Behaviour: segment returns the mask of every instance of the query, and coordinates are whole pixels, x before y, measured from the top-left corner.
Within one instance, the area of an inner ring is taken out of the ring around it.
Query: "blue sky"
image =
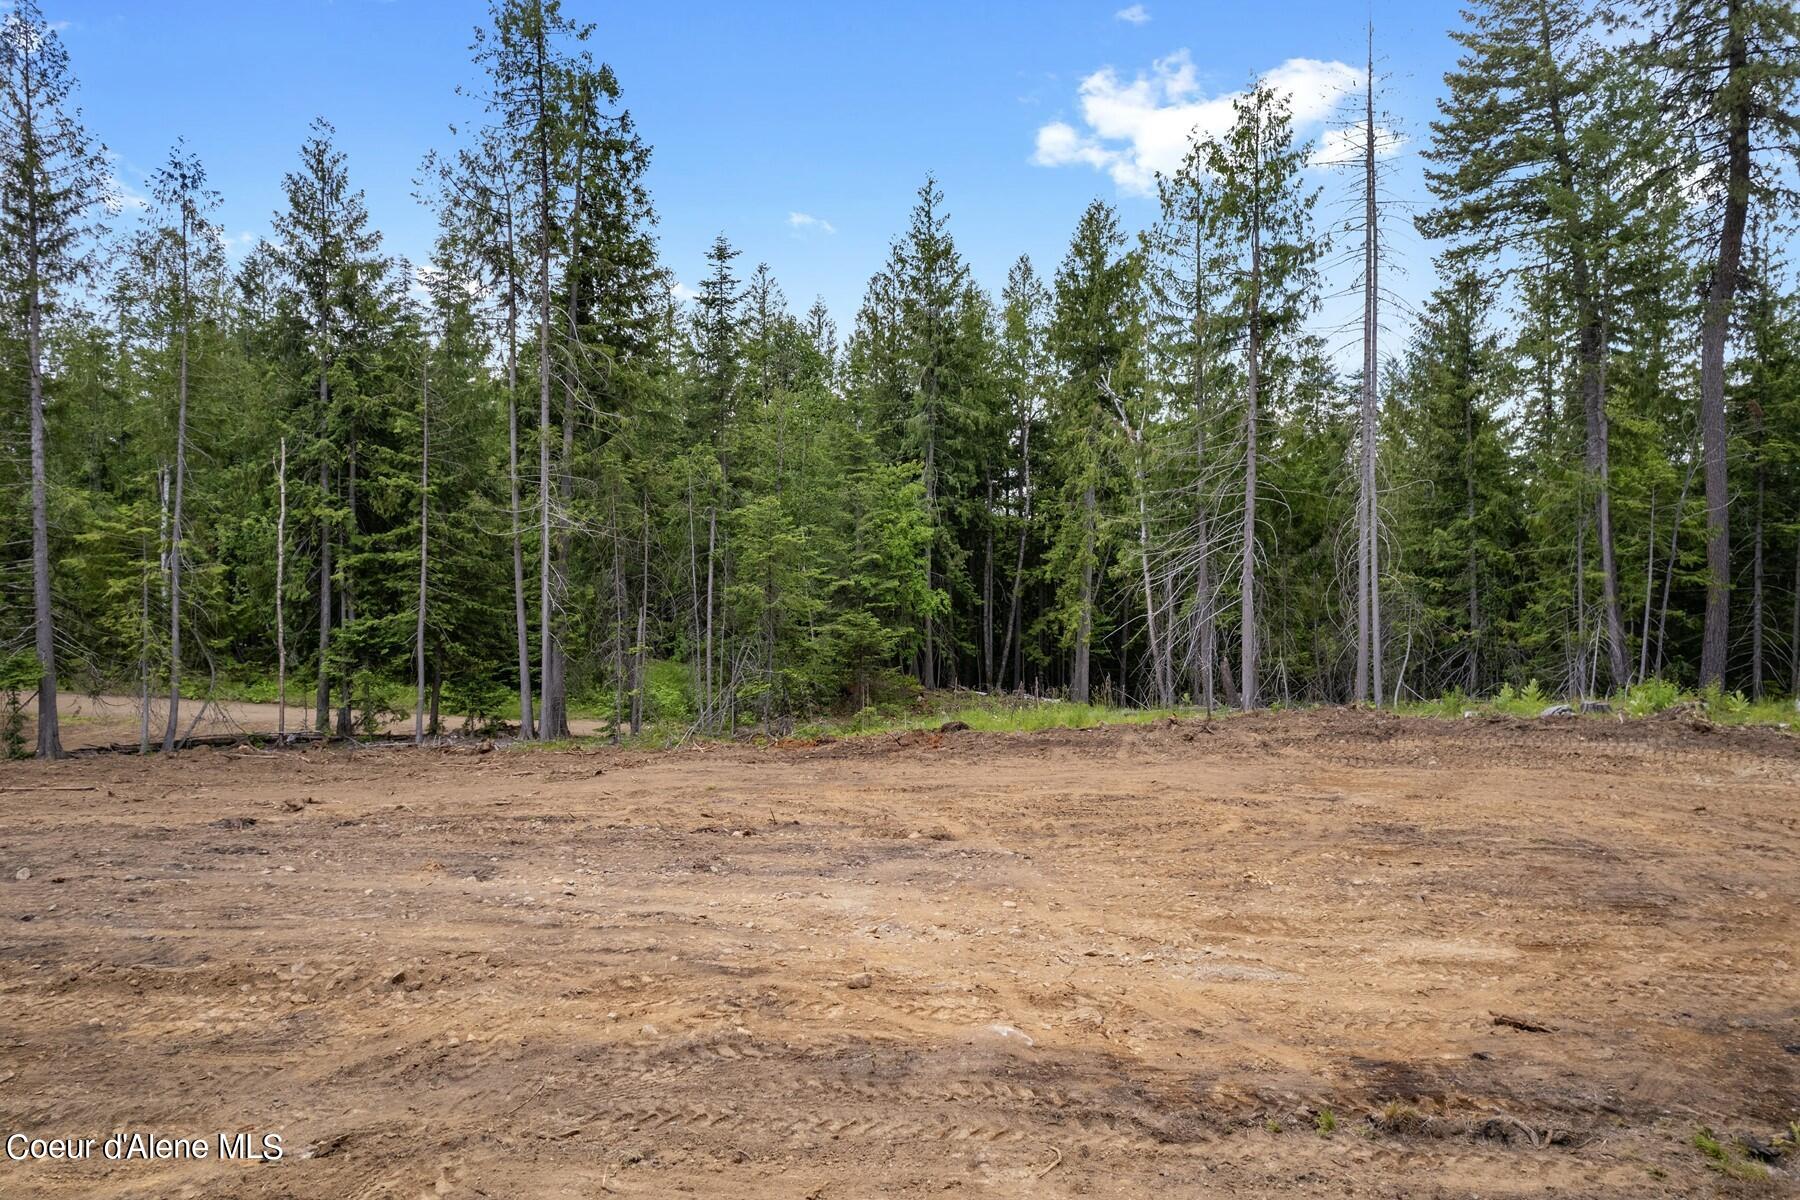
[[[745,268],[767,260],[797,311],[821,295],[846,330],[870,273],[880,265],[927,170],[937,173],[948,200],[953,231],[982,284],[997,290],[1016,255],[1026,252],[1049,275],[1084,205],[1096,195],[1118,204],[1128,230],[1150,222],[1155,204],[1141,193],[1149,170],[1166,164],[1191,119],[1212,120],[1256,74],[1274,71],[1293,85],[1300,114],[1322,112],[1334,90],[1361,69],[1364,10],[1339,3],[1026,3],[616,3],[611,0],[564,0],[570,15],[597,23],[594,51],[619,72],[626,102],[655,151],[651,175],[664,258],[684,284],[696,281],[709,239],[721,231],[743,250]],[[279,182],[315,114],[329,118],[390,250],[422,259],[431,244],[432,220],[411,195],[424,151],[451,144],[446,125],[469,114],[454,87],[475,77],[466,47],[487,6],[458,0],[311,0],[157,3],[134,0],[45,0],[46,16],[63,24],[89,126],[115,153],[120,180],[135,189],[179,134],[201,155],[224,198],[222,221],[234,239],[263,234],[280,199]],[[1411,0],[1374,6],[1381,71],[1390,76],[1390,105],[1409,141],[1392,161],[1395,192],[1419,196],[1417,155],[1445,69],[1454,61],[1453,6]],[[1417,296],[1427,287],[1425,249],[1403,232],[1395,245],[1414,270],[1401,291]]]

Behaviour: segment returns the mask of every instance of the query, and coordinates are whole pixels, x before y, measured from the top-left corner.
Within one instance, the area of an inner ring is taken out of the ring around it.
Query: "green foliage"
[[[0,659],[0,758],[20,758],[26,754],[23,736],[25,696],[36,689],[42,670],[34,653],[20,652]]]
[[[387,255],[329,124],[316,123],[301,147],[270,236],[230,268],[209,237],[200,164],[178,148],[147,220],[96,275],[89,224],[104,166],[62,104],[74,82],[53,28],[0,42],[0,66],[15,73],[30,52],[55,69],[50,157],[0,151],[0,245],[24,246],[25,198],[54,219],[36,280],[0,252],[0,392],[21,399],[41,376],[48,415],[46,504],[57,641],[83,686],[272,700],[280,639],[296,722],[366,729],[415,705],[417,654],[444,710],[487,730],[572,697],[622,739],[794,728],[1062,728],[1244,700],[1305,707],[1348,697],[1354,670],[1360,379],[1335,366],[1336,334],[1315,322],[1328,246],[1286,98],[1265,81],[1235,100],[1231,127],[1188,145],[1139,241],[1105,202],[1086,206],[1051,280],[1021,258],[993,297],[961,254],[945,191],[928,177],[842,342],[822,302],[794,312],[773,273],[716,238],[691,305],[675,295],[648,186],[651,151],[584,25],[551,0],[497,0],[473,50],[482,117],[424,171],[441,232],[423,271]],[[1795,724],[1800,657],[1800,312],[1780,235],[1794,197],[1767,151],[1790,146],[1800,57],[1784,7],[1759,0],[1739,5],[1753,60],[1728,88],[1730,26],[1689,5],[1651,5],[1634,29],[1577,0],[1479,0],[1454,35],[1461,49],[1427,151],[1437,275],[1407,344],[1383,343],[1378,492],[1383,699],[1418,713],[1535,716],[1552,703],[1611,693],[1614,712],[1645,717],[1693,703],[1716,722]],[[1727,166],[1685,131],[1714,130],[1746,94],[1761,131],[1727,375],[1732,641],[1727,685],[1695,698],[1709,529],[1694,410],[1698,305],[1709,271],[1691,252]],[[25,403],[0,406],[0,655],[32,645],[28,422]],[[183,512],[175,532],[170,497],[184,345],[188,364]],[[36,361],[26,351],[33,289],[46,320]],[[18,699],[0,714],[0,740],[18,751]],[[1603,481],[1617,569],[1601,568]],[[5,19],[43,23],[30,3]]]
[[[1730,1179],[1741,1181],[1762,1181],[1768,1178],[1768,1170],[1764,1165],[1744,1157],[1740,1147],[1719,1138],[1708,1128],[1702,1126],[1692,1135],[1691,1144],[1704,1156],[1709,1167]]]
[[[684,724],[691,723],[696,713],[692,674],[684,664],[672,660],[659,659],[650,661],[646,672],[647,719]]]
[[[1681,700],[1681,690],[1672,680],[1652,679],[1632,687],[1626,691],[1623,702],[1623,710],[1630,716],[1647,716],[1666,711]]]

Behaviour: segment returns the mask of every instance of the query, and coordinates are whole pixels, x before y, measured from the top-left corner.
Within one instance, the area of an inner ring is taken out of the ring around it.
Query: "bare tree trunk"
[[[1195,427],[1196,531],[1198,545],[1195,596],[1198,644],[1199,693],[1209,715],[1215,706],[1215,676],[1217,669],[1217,615],[1211,556],[1212,514],[1205,479],[1207,467],[1207,424],[1210,414],[1209,364],[1206,349],[1211,300],[1204,290],[1205,228],[1200,200],[1197,195],[1194,210],[1194,252],[1195,274],[1193,325],[1193,358],[1190,369]]]
[[[1579,700],[1585,695],[1589,676],[1586,657],[1587,649],[1587,639],[1585,599],[1585,550],[1586,520],[1578,521],[1574,582],[1577,629],[1572,689],[1570,699]]]
[[[339,556],[341,579],[338,587],[341,624],[348,626],[356,620],[355,595],[349,556],[354,547],[354,537],[358,527],[357,507],[358,503],[357,481],[358,443],[353,428],[349,441],[346,479],[348,523],[342,534],[343,540]],[[339,737],[350,738],[355,734],[353,714],[353,663],[345,662],[341,684],[340,700],[337,717],[337,732]]]
[[[626,606],[620,544],[621,538],[617,508],[616,484],[610,500],[610,511],[608,535],[612,545],[613,621],[613,659],[614,713],[612,727],[612,741],[616,746],[622,740],[621,727],[624,722],[625,659],[624,648]]]
[[[552,625],[551,490],[550,420],[551,240],[552,178],[550,166],[548,72],[545,34],[541,24],[536,33],[534,87],[537,110],[537,154],[539,282],[538,374],[539,378],[539,485],[540,557],[539,618],[543,716],[539,733],[540,741],[559,736],[562,707],[561,681],[555,678],[555,633]]]
[[[1657,645],[1654,661],[1654,673],[1660,678],[1664,662],[1666,629],[1671,600],[1673,577],[1677,563],[1678,542],[1686,495],[1695,472],[1691,463],[1672,519],[1669,550],[1666,557],[1656,639]]]
[[[164,753],[173,753],[177,748],[180,698],[182,550],[184,506],[186,435],[188,400],[188,309],[189,305],[188,216],[184,205],[181,230],[180,315],[181,324],[178,358],[176,452],[172,522],[170,614],[170,697],[163,746]]]
[[[1032,518],[1033,495],[1031,477],[1030,448],[1031,412],[1028,404],[1021,417],[1021,450],[1023,509],[1013,577],[1006,638],[998,671],[997,684],[1003,684],[1009,657],[1017,643],[1016,676],[1022,681],[1022,667],[1024,651],[1019,628],[1019,615],[1024,584],[1024,562]]]
[[[1790,660],[1790,697],[1800,704],[1800,535],[1796,535],[1795,547],[1795,568],[1789,644]]]
[[[530,740],[535,736],[528,625],[525,597],[519,476],[517,388],[518,378],[518,287],[514,273],[515,251],[510,193],[506,211],[508,292],[507,303],[508,350],[507,357],[508,397],[508,456],[513,584],[519,695],[521,717],[520,738]]]
[[[415,744],[422,744],[425,735],[424,720],[426,677],[426,660],[425,649],[428,559],[429,413],[429,346],[427,346],[422,372],[420,508],[420,532],[418,606],[415,633],[416,682],[415,728]]]
[[[1764,550],[1765,472],[1762,422],[1759,414],[1753,414],[1755,425],[1755,509],[1753,521],[1753,558],[1751,612],[1752,629],[1751,696],[1759,701],[1763,695],[1764,657]]]
[[[277,732],[278,742],[285,740],[286,672],[284,600],[287,502],[286,459],[286,440],[284,435],[280,440],[278,463],[278,489],[279,501],[277,531],[275,597],[276,638],[278,657],[278,707]]]
[[[1084,705],[1090,701],[1091,690],[1090,667],[1094,573],[1096,494],[1091,480],[1083,492],[1083,542],[1080,604],[1071,677],[1070,700]]]
[[[1479,597],[1479,563],[1475,530],[1476,499],[1475,494],[1474,398],[1463,389],[1464,438],[1465,518],[1469,528],[1468,549],[1468,566],[1469,641],[1465,692],[1472,697],[1478,693],[1481,632]]]
[[[139,663],[140,689],[140,756],[147,756],[150,749],[150,691],[149,672],[150,640],[151,636],[149,550],[147,536],[141,546],[143,568],[140,573],[140,659]]]
[[[641,495],[642,533],[642,550],[640,588],[633,670],[633,697],[631,717],[631,730],[634,735],[641,733],[644,719],[648,600],[650,587],[650,528],[647,491]]]
[[[687,491],[687,531],[689,546],[689,580],[690,590],[688,610],[690,627],[688,632],[690,649],[688,654],[692,678],[692,688],[697,700],[702,723],[704,722],[705,702],[701,698],[704,665],[692,657],[692,649],[700,646],[702,622],[700,607],[697,536],[695,522],[693,484],[690,470]]]
[[[1646,589],[1641,626],[1639,664],[1636,677],[1639,684],[1648,679],[1650,649],[1652,640],[1651,633],[1652,605],[1655,588],[1656,493],[1653,486],[1650,497],[1648,518],[1649,526],[1646,541]]]
[[[40,240],[35,193],[31,192],[25,241],[29,288],[27,323],[31,473],[32,547],[35,648],[40,672],[37,700],[36,757],[51,759],[63,758],[59,724],[58,691],[47,518],[47,460],[42,361],[42,306],[39,281]]]
[[[548,269],[548,246],[546,241],[542,259],[543,266],[539,366],[539,544],[540,558],[539,581],[539,653],[542,694],[539,739],[548,740],[560,735],[560,683],[555,672],[556,644],[552,620],[551,492],[549,331],[550,309]]]
[[[1361,443],[1357,531],[1358,551],[1357,644],[1355,700],[1359,704],[1370,698],[1370,662],[1376,636],[1372,621],[1372,597],[1378,587],[1376,566],[1375,513],[1376,410],[1378,363],[1378,260],[1376,183],[1376,129],[1374,116],[1373,25],[1368,30],[1364,147],[1364,259],[1363,362],[1360,434]],[[1379,702],[1379,684],[1375,684],[1374,699]]]
[[[1149,567],[1150,543],[1146,500],[1143,493],[1145,485],[1140,467],[1138,486],[1139,493],[1137,502],[1139,523],[1140,561],[1146,613],[1146,629],[1160,706],[1173,707],[1174,699],[1171,653],[1159,634],[1156,616],[1155,596]]]
[[[1727,141],[1727,177],[1718,251],[1708,288],[1701,332],[1700,365],[1700,406],[1707,529],[1708,584],[1702,646],[1700,685],[1724,685],[1727,653],[1731,582],[1729,529],[1728,440],[1725,401],[1725,355],[1748,208],[1751,177],[1750,110],[1754,90],[1743,81],[1748,68],[1747,48],[1740,15],[1741,0],[1726,0],[1728,70],[1720,85],[1721,95],[1731,97]]]
[[[926,494],[927,522],[930,534],[926,549],[926,580],[928,589],[932,588],[937,526],[935,454],[935,429],[929,409],[927,415],[927,440],[924,467]],[[935,638],[934,619],[928,612],[925,618],[923,656],[921,666],[921,686],[930,691],[937,686],[935,657]]]
[[[708,539],[705,603],[705,691],[701,717],[709,729],[716,728],[714,666],[714,612],[715,562],[717,538],[717,515],[716,506],[709,506]]]
[[[319,486],[321,510],[319,520],[320,560],[318,653],[318,674],[315,721],[316,730],[323,735],[330,732],[329,656],[332,602],[332,525],[325,508],[329,503],[330,478],[327,458],[328,430],[326,415],[328,392],[325,363],[321,360],[319,389],[320,411],[319,454]]]
[[[1610,501],[1608,421],[1606,417],[1602,373],[1596,369],[1584,374],[1588,428],[1588,469],[1597,486],[1596,507],[1597,531],[1601,561],[1603,597],[1611,676],[1615,688],[1629,683],[1628,648],[1623,627]],[[1596,354],[1604,355],[1603,345]]]
[[[984,689],[994,690],[994,630],[993,613],[994,567],[993,504],[994,488],[991,470],[986,476],[986,521],[983,572],[982,682]]]
[[[1262,255],[1260,213],[1255,213],[1251,225],[1251,278],[1249,292],[1247,356],[1247,391],[1245,413],[1245,462],[1243,536],[1241,576],[1241,706],[1246,712],[1258,708],[1258,677],[1257,606],[1255,588],[1256,544],[1257,456],[1261,339],[1260,300]]]
[[[1199,664],[1201,700],[1209,715],[1216,705],[1215,680],[1218,664],[1215,599],[1210,560],[1210,517],[1203,511],[1198,528],[1200,547],[1196,585],[1196,602],[1199,609]]]

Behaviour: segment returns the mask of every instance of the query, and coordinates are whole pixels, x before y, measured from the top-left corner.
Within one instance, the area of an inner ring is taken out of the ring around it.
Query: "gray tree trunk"
[[[172,520],[170,590],[170,695],[163,744],[164,753],[173,753],[177,749],[180,700],[182,581],[182,551],[184,504],[186,435],[188,402],[188,357],[189,293],[188,214],[184,204],[181,224],[180,317],[176,445]]]
[[[1242,561],[1240,597],[1241,611],[1241,679],[1239,684],[1242,709],[1249,711],[1259,707],[1258,671],[1257,604],[1255,588],[1258,428],[1261,338],[1260,301],[1262,259],[1260,213],[1253,213],[1251,224],[1251,277],[1249,295],[1247,354],[1247,391],[1245,411],[1245,464]]]
[[[1090,675],[1094,574],[1096,494],[1091,481],[1083,493],[1083,545],[1080,608],[1074,648],[1069,699],[1076,703],[1087,704],[1091,696],[1091,680]]]
[[[286,521],[287,513],[286,441],[285,436],[280,439],[278,461],[278,508],[275,592],[275,617],[278,660],[278,706],[277,733],[278,743],[285,740],[286,684],[285,620],[284,613]]]
[[[1756,420],[1755,508],[1753,520],[1753,557],[1751,611],[1751,696],[1759,701],[1763,695],[1764,663],[1764,564],[1765,470],[1763,455],[1761,420]]]
[[[429,417],[429,346],[422,369],[420,516],[420,534],[418,600],[415,634],[416,687],[415,722],[415,744],[422,744],[424,737],[426,673],[425,639],[426,625],[428,551]]]
[[[1358,704],[1371,698],[1370,666],[1372,655],[1379,655],[1377,633],[1373,624],[1373,597],[1378,587],[1375,492],[1377,423],[1376,418],[1378,361],[1378,260],[1376,182],[1376,129],[1374,116],[1373,27],[1369,25],[1364,130],[1364,242],[1363,371],[1361,399],[1359,493],[1357,524],[1358,560],[1357,641],[1355,699]],[[1374,684],[1373,698],[1379,704],[1379,683]]]
[[[1728,440],[1725,404],[1725,355],[1748,209],[1751,168],[1749,117],[1752,89],[1743,82],[1748,67],[1747,50],[1739,18],[1740,0],[1727,0],[1727,76],[1720,84],[1722,94],[1733,97],[1727,134],[1727,186],[1717,254],[1706,297],[1701,334],[1700,365],[1700,406],[1707,534],[1708,583],[1703,634],[1700,684],[1723,686],[1728,648],[1730,589],[1729,491],[1727,466]]]
[[[518,283],[516,275],[516,250],[510,191],[505,214],[508,294],[507,299],[508,458],[514,605],[519,697],[521,715],[520,738],[528,740],[534,737],[533,698],[523,561],[518,442]]]
[[[36,756],[55,760],[63,757],[59,724],[58,691],[47,518],[47,463],[42,361],[42,303],[39,283],[40,233],[35,189],[28,196],[26,241],[27,275],[30,282],[27,318],[33,589],[35,648],[40,670],[37,704]]]
[[[321,508],[319,521],[320,561],[318,651],[318,675],[316,699],[315,727],[320,734],[329,734],[330,722],[329,657],[332,603],[332,528],[330,518],[322,509],[329,503],[330,480],[327,460],[328,434],[326,411],[328,400],[328,385],[325,362],[322,357],[320,365],[319,397],[320,407],[320,455],[318,484]]]

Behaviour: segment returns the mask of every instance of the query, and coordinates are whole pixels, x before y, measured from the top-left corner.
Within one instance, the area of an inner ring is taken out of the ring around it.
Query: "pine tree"
[[[196,317],[194,279],[199,272],[216,273],[222,266],[219,236],[207,213],[220,202],[217,193],[207,187],[205,169],[199,159],[179,143],[152,177],[152,194],[159,211],[143,247],[151,262],[167,258],[162,267],[169,280],[167,339],[177,345],[175,438],[169,548],[169,702],[162,748],[165,753],[176,751],[179,725],[182,654],[182,573],[186,551],[184,544],[189,408],[190,349]]]
[[[538,426],[539,638],[541,709],[537,732],[540,740],[567,736],[564,665],[555,630],[553,606],[563,586],[552,551],[552,530],[559,518],[553,510],[552,433],[553,339],[556,335],[554,258],[566,251],[569,222],[565,182],[571,174],[580,112],[571,105],[582,96],[612,101],[619,92],[609,67],[595,67],[586,51],[577,48],[591,36],[593,27],[564,16],[559,0],[496,0],[490,12],[491,28],[476,30],[475,57],[489,77],[487,104],[504,136],[500,144],[513,158],[524,187],[521,242],[536,260],[535,287],[537,334]]]
[[[1208,149],[1208,168],[1219,180],[1219,219],[1238,249],[1228,269],[1242,321],[1243,387],[1243,488],[1240,605],[1241,704],[1246,710],[1258,707],[1260,696],[1256,570],[1258,554],[1258,440],[1268,367],[1301,332],[1301,322],[1316,302],[1314,285],[1320,245],[1313,231],[1310,216],[1316,194],[1306,191],[1300,173],[1306,151],[1294,145],[1289,102],[1262,82],[1234,103],[1235,123],[1225,136]]]
[[[352,351],[374,337],[391,297],[390,263],[380,252],[381,235],[370,228],[363,194],[350,188],[345,156],[332,145],[333,126],[318,118],[300,152],[300,168],[283,177],[288,208],[274,217],[276,259],[291,295],[288,311],[312,361],[313,388],[312,411],[299,427],[309,433],[305,458],[317,476],[309,507],[316,529],[319,566],[317,687],[314,726],[322,733],[329,729],[333,672],[342,680],[344,700],[338,713],[337,734],[350,735],[350,667],[341,644],[334,662],[333,627],[353,620],[356,605],[349,576],[340,562],[343,547],[358,536],[354,402],[358,364]],[[333,587],[337,589],[337,612],[333,611]]]
[[[1003,297],[999,358],[1000,383],[1009,401],[1010,424],[1007,451],[1009,467],[1002,491],[1013,496],[1018,530],[1015,558],[1008,588],[1009,601],[1000,659],[995,675],[994,685],[1003,688],[1009,662],[1014,665],[1014,688],[1022,686],[1025,650],[1021,616],[1028,581],[1027,552],[1037,534],[1034,511],[1038,485],[1034,482],[1033,467],[1042,450],[1033,451],[1032,434],[1044,419],[1045,399],[1053,384],[1047,346],[1050,296],[1027,257],[1021,256],[1010,269]]]
[[[58,715],[57,643],[49,543],[48,484],[44,348],[46,315],[53,316],[61,299],[86,276],[91,264],[92,213],[103,202],[103,155],[89,138],[71,102],[75,83],[60,37],[33,0],[19,0],[0,20],[0,253],[0,285],[4,290],[9,325],[18,320],[24,328],[31,469],[30,487],[33,618],[38,671],[36,755],[45,759],[62,757]]]
[[[1393,427],[1406,485],[1402,490],[1403,586],[1411,591],[1425,643],[1416,652],[1430,687],[1459,689],[1464,695],[1477,696],[1501,674],[1512,621],[1513,565],[1519,542],[1518,497],[1511,492],[1515,470],[1501,411],[1511,386],[1504,356],[1484,313],[1484,282],[1467,268],[1432,295],[1395,386]]]
[[[1124,252],[1126,241],[1111,207],[1097,200],[1086,208],[1055,278],[1048,346],[1059,374],[1051,399],[1050,430],[1062,492],[1062,518],[1052,536],[1050,563],[1055,574],[1061,638],[1071,651],[1070,700],[1086,704],[1092,697],[1091,659],[1096,635],[1097,601],[1107,530],[1102,505],[1109,499],[1116,403],[1122,412],[1140,408],[1143,378],[1136,348],[1141,339],[1137,256]]]
[[[1603,376],[1605,313],[1596,258],[1609,231],[1594,217],[1591,192],[1584,188],[1584,156],[1596,153],[1596,143],[1630,131],[1630,125],[1614,126],[1596,97],[1610,58],[1594,43],[1600,12],[1579,0],[1488,0],[1466,14],[1468,25],[1452,34],[1464,49],[1456,69],[1445,76],[1449,94],[1439,101],[1440,120],[1434,121],[1427,182],[1441,204],[1418,222],[1428,237],[1461,238],[1467,253],[1490,259],[1507,254],[1510,266],[1524,265],[1519,253],[1538,241],[1555,260],[1567,263],[1566,287],[1576,326],[1578,387],[1585,429],[1584,490],[1590,497],[1600,556],[1606,641],[1613,684],[1622,688],[1631,680],[1619,585],[1609,479],[1609,445]]]
[[[1650,57],[1667,73],[1666,101],[1671,119],[1696,141],[1707,199],[1704,222],[1714,241],[1700,334],[1700,416],[1706,504],[1708,582],[1700,677],[1702,685],[1723,685],[1728,651],[1731,584],[1726,405],[1726,356],[1734,299],[1739,288],[1746,227],[1753,209],[1792,204],[1795,193],[1782,172],[1783,159],[1800,163],[1800,19],[1786,0],[1664,0],[1651,6],[1655,27],[1649,46]]]
[[[1187,509],[1168,547],[1164,571],[1170,586],[1185,597],[1186,667],[1192,682],[1191,693],[1210,713],[1216,702],[1216,687],[1221,671],[1231,679],[1230,665],[1218,656],[1218,616],[1222,594],[1216,569],[1229,476],[1218,449],[1230,439],[1229,431],[1220,427],[1227,405],[1222,402],[1236,385],[1232,357],[1242,324],[1231,305],[1231,249],[1227,243],[1218,181],[1209,171],[1210,144],[1196,140],[1173,175],[1158,178],[1160,218],[1144,236],[1149,317],[1156,376],[1173,417],[1168,434],[1181,440],[1189,464],[1176,488],[1187,496]]]
[[[954,591],[951,575],[959,566],[959,556],[946,533],[946,494],[960,482],[959,474],[966,465],[945,452],[954,442],[967,399],[964,388],[961,308],[967,289],[968,270],[949,232],[943,194],[934,177],[928,177],[918,191],[906,235],[895,245],[891,275],[896,291],[907,382],[899,417],[903,431],[901,445],[922,463],[927,518],[934,536],[927,550],[926,570],[932,586]],[[931,609],[925,614],[919,676],[927,689],[937,686],[942,649],[939,624]]]

